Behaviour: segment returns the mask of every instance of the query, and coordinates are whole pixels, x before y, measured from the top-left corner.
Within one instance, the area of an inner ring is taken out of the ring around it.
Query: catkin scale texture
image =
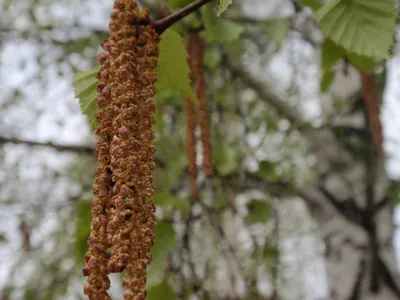
[[[116,0],[111,14],[110,29],[110,37],[101,44],[105,52],[97,57],[102,66],[97,76],[102,80],[98,88],[100,96],[95,100],[101,111],[94,117],[99,123],[96,133],[99,138],[97,145],[98,157],[101,167],[96,170],[94,188],[95,197],[92,206],[93,221],[92,226],[93,243],[89,240],[90,248],[88,252],[84,274],[89,276],[85,291],[90,299],[110,299],[106,292],[109,286],[108,274],[112,272],[124,272],[124,299],[146,299],[146,268],[152,259],[150,250],[155,241],[152,229],[156,224],[154,214],[156,205],[152,199],[154,192],[152,175],[155,165],[153,156],[155,152],[153,141],[155,136],[153,130],[155,106],[152,99],[155,94],[154,83],[158,80],[154,71],[157,64],[159,36],[150,24],[148,11],[139,9],[134,0]],[[96,260],[97,269],[91,265]]]

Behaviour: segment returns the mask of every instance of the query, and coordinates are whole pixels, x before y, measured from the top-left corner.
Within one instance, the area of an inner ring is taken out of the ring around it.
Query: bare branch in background
[[[261,81],[252,74],[243,66],[232,62],[233,61],[226,56],[225,62],[225,66],[230,70],[232,74],[238,78],[245,84],[250,88],[254,90],[259,96],[278,111],[279,113],[290,121],[294,127],[311,127],[302,117],[298,112],[287,104],[284,99],[280,99],[277,95],[273,95],[269,90],[269,88],[265,85],[265,81]]]
[[[89,154],[94,154],[95,152],[95,148],[90,146],[86,146],[66,145],[58,144],[50,142],[43,142],[33,141],[15,138],[0,136],[0,144],[20,144],[29,146],[44,147],[49,147],[61,152],[73,152]]]

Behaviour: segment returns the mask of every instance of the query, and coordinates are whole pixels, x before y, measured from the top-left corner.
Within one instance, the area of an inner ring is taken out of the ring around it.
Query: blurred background
[[[162,90],[157,96],[157,158],[164,163],[154,174],[159,224],[153,264],[149,271],[148,285],[154,299],[275,299],[296,300],[351,299],[332,294],[333,289],[350,290],[359,273],[359,257],[364,257],[367,245],[348,250],[344,240],[364,245],[363,235],[343,220],[343,215],[331,211],[320,203],[329,193],[315,196],[311,192],[321,185],[320,176],[338,171],[315,146],[309,147],[310,138],[319,147],[330,147],[330,141],[318,140],[319,132],[335,132],[335,122],[342,118],[357,123],[359,118],[352,115],[360,98],[360,76],[356,68],[339,66],[333,83],[324,93],[320,90],[322,73],[320,64],[322,35],[309,8],[300,8],[290,0],[237,0],[221,18],[228,22],[222,40],[209,41],[204,59],[207,97],[211,113],[214,158],[216,175],[209,183],[201,172],[199,180],[201,203],[189,204],[187,161],[185,157],[184,97]],[[100,42],[107,37],[109,16],[113,0],[0,0],[0,299],[84,299],[82,291],[85,280],[80,273],[87,247],[86,241],[90,230],[90,209],[92,174],[96,165],[94,152],[95,138],[74,94],[72,80],[75,73],[93,67]],[[377,68],[377,83],[382,92],[381,118],[384,134],[385,163],[390,189],[390,207],[382,217],[383,243],[400,259],[400,233],[395,224],[400,221],[400,213],[395,207],[398,202],[400,167],[398,82],[400,61],[395,51],[394,57]],[[338,175],[333,190],[335,195],[357,194],[360,173]],[[348,158],[341,150],[334,153],[347,169],[356,170],[360,161]],[[288,112],[293,111],[316,131],[309,133],[305,127],[294,126]],[[165,7],[165,1],[143,1],[141,5],[151,8],[152,14]],[[121,291],[118,283],[112,285],[113,299],[121,299]],[[340,139],[351,143],[359,137],[345,133]],[[283,110],[275,108],[271,97],[285,104]],[[338,231],[340,242],[330,242],[329,236]],[[331,251],[335,252],[337,270],[333,272]],[[355,299],[400,299],[379,294],[379,298],[350,298]],[[198,22],[198,14],[194,14],[185,25]],[[363,156],[358,147],[355,154],[346,148],[351,157]],[[389,265],[395,270],[399,265],[392,256]],[[339,200],[341,206],[358,201],[352,200]],[[324,171],[321,160],[329,164]],[[374,219],[380,227],[381,217]]]

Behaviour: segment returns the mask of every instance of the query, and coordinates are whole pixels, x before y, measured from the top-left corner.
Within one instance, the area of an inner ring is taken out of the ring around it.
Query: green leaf
[[[218,172],[219,173],[224,176],[228,175],[234,172],[238,167],[240,162],[239,159],[239,154],[236,148],[222,141],[219,142],[217,142],[213,149],[214,159],[214,163]]]
[[[270,161],[265,160],[260,163],[259,168],[257,172],[258,175],[263,177],[264,178],[268,181],[273,181],[277,179],[277,177],[275,165],[274,163]]]
[[[166,164],[166,168],[157,168],[154,173],[156,188],[156,190],[161,191],[169,190],[179,182],[180,176],[187,165],[187,158],[185,154],[185,144],[182,136],[162,136],[156,140],[156,146],[158,153],[162,153],[163,160]]]
[[[364,56],[353,53],[348,54],[348,56],[351,63],[360,70],[368,72],[373,72],[376,68],[378,64],[375,58],[371,57]]]
[[[77,217],[75,227],[75,242],[74,248],[76,265],[80,267],[84,264],[84,257],[88,249],[88,245],[87,241],[89,237],[91,230],[91,218],[92,220],[91,211],[91,200],[81,200],[77,202]]]
[[[203,58],[203,61],[204,65],[213,70],[219,66],[220,60],[220,53],[217,48],[218,47],[208,47],[205,51]]]
[[[263,200],[256,199],[252,199],[248,205],[248,214],[245,219],[246,223],[251,224],[260,223],[264,223],[268,221],[270,219],[271,215],[271,208],[267,201]]]
[[[321,8],[322,5],[320,0],[300,0],[300,3],[301,5],[310,7],[311,9],[315,11]]]
[[[232,4],[232,0],[219,0],[219,3],[217,15],[218,17],[221,16],[222,13],[226,10],[228,6]]]
[[[393,37],[396,27],[396,20],[397,12],[394,0],[332,0],[317,11],[317,19],[326,36],[342,47],[347,51],[366,56],[388,58],[391,44],[393,44]]]
[[[328,70],[324,72],[320,83],[320,91],[323,93],[327,92],[332,84],[335,77],[335,72],[331,70]]]
[[[270,39],[277,45],[278,49],[279,49],[282,43],[286,38],[289,32],[292,22],[292,18],[290,17],[285,17],[287,18],[282,18],[275,20],[268,25],[267,28],[267,32]]]
[[[75,92],[75,97],[79,99],[80,104],[81,112],[87,116],[91,129],[94,130],[98,125],[94,118],[95,113],[99,111],[94,100],[98,94],[96,90],[99,81],[96,77],[96,74],[101,67],[97,66],[87,71],[81,72],[75,75],[73,80],[73,84]]]
[[[158,78],[156,85],[156,89],[162,89],[164,88],[186,96],[193,100],[196,99],[194,92],[189,79],[189,67],[187,61],[188,55],[182,37],[176,32],[170,29],[168,29],[162,34],[159,46],[160,50],[156,71]]]
[[[146,299],[149,300],[157,300],[164,299],[173,300],[177,299],[177,295],[173,290],[171,286],[165,281],[149,289],[147,295]]]
[[[321,54],[321,66],[323,70],[328,70],[332,67],[340,60],[344,58],[346,54],[346,51],[341,47],[334,43],[331,39],[328,38],[327,37],[322,45]]]
[[[322,53],[321,58],[322,56],[321,65],[324,70],[328,70],[336,64],[340,60],[347,57],[352,64],[359,69],[364,71],[371,72],[377,67],[377,63],[375,58],[356,54],[357,53],[347,53],[344,48],[334,43],[331,39],[327,38],[322,46]]]
[[[230,43],[239,39],[240,35],[244,32],[244,26],[230,20],[226,20],[217,18],[213,11],[211,6],[207,5],[201,8],[201,12],[203,21],[205,28],[206,38],[209,43]]]
[[[156,92],[155,102],[159,105],[170,105],[179,107],[183,107],[184,103],[184,97],[182,94],[166,89],[162,89]]]
[[[169,224],[163,221],[158,221],[157,226],[153,230],[154,234],[155,232],[156,239],[155,243],[151,250],[152,255],[153,259],[147,270],[147,288],[155,286],[159,284],[163,281],[164,276],[164,272],[167,265],[167,259],[169,254],[175,247],[177,242],[176,238],[176,234],[171,224]]]
[[[263,252],[263,256],[265,260],[272,259],[274,259],[278,257],[279,255],[279,249],[277,247],[273,246],[266,245],[264,248]]]
[[[187,198],[179,198],[172,195],[171,193],[167,192],[162,192],[155,194],[154,199],[158,207],[159,206],[171,206],[179,209],[183,212],[188,212],[190,208],[189,201]]]

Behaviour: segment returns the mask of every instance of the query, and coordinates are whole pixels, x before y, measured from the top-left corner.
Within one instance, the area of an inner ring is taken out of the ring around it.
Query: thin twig
[[[22,139],[12,138],[0,136],[0,144],[4,144],[8,143],[15,144],[21,144],[29,146],[47,147],[52,148],[58,151],[63,152],[65,151],[70,152],[74,152],[90,154],[94,154],[95,152],[95,148],[90,146],[84,146],[66,145],[58,144],[50,142],[42,142],[26,140]]]
[[[69,152],[83,154],[95,155],[96,153],[95,147],[84,145],[73,145],[59,144],[51,142],[43,142],[28,140],[9,137],[0,136],[0,145],[5,144],[25,145],[31,147],[48,147],[60,152]],[[165,162],[160,159],[159,157],[155,157],[155,161],[158,167],[165,168]]]
[[[191,13],[197,10],[204,5],[212,1],[213,0],[197,0],[192,3],[188,5],[180,10],[173,13],[172,13],[166,17],[159,20],[153,22],[153,26],[158,34],[161,34],[172,25],[186,16]]]

